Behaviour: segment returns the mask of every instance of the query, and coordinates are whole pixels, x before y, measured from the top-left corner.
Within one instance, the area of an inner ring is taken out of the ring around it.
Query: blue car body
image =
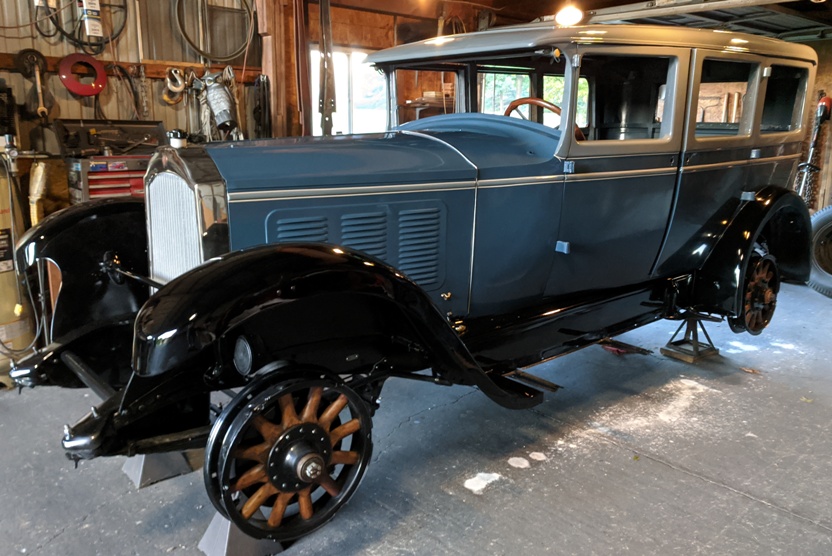
[[[147,202],[99,201],[51,216],[22,238],[16,255],[22,268],[50,259],[61,268],[63,283],[52,327],[52,344],[17,365],[12,374],[20,385],[89,385],[108,399],[64,434],[64,448],[75,459],[206,446],[205,481],[213,504],[251,536],[294,539],[324,524],[358,485],[371,451],[369,419],[387,378],[476,386],[497,403],[510,408],[530,408],[557,386],[523,369],[660,319],[727,319],[734,332],[760,333],[772,318],[781,279],[808,279],[810,225],[805,204],[791,189],[808,121],[805,99],[814,79],[816,57],[810,48],[737,34],[633,26],[562,29],[543,23],[401,46],[370,57],[390,80],[390,131],[366,135],[290,138],[158,149],[146,174]],[[456,75],[454,113],[399,123],[394,79],[403,69]],[[485,76],[529,76],[531,90],[543,95],[545,78],[564,79],[563,107],[539,97],[520,98],[533,121],[477,112]],[[732,86],[733,114],[725,96],[723,120],[714,122],[699,97]],[[243,388],[217,417],[209,414],[211,392]],[[544,108],[560,115],[560,130],[542,125]],[[585,123],[577,118],[584,82],[588,88]],[[80,240],[86,238],[80,256],[68,256],[66,246]],[[288,503],[298,505],[289,525],[280,525]],[[333,416],[339,408],[352,413],[336,422]]]

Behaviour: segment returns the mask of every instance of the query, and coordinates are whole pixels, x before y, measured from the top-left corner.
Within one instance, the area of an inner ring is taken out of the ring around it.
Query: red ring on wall
[[[59,77],[61,81],[68,90],[74,94],[80,96],[93,96],[97,95],[104,89],[107,84],[107,75],[104,66],[96,59],[88,55],[80,53],[73,53],[63,58],[59,64]],[[72,73],[72,67],[78,63],[88,65],[93,69],[95,76],[93,83],[81,83]]]

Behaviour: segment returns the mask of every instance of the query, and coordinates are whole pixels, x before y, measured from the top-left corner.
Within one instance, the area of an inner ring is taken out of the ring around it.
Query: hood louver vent
[[[399,255],[398,268],[422,287],[433,285],[439,282],[440,241],[441,233],[441,211],[437,208],[409,210],[399,212]]]
[[[287,218],[277,220],[276,227],[276,234],[272,240],[280,242],[327,242],[329,236],[328,232],[327,219],[324,217],[300,217],[296,218]]]
[[[418,209],[411,203],[392,204],[382,209],[364,205],[345,205],[323,208],[316,207],[288,208],[270,213],[266,221],[267,236],[266,241],[270,243],[307,242],[329,243],[350,248],[387,262],[401,271],[428,292],[441,287],[445,279],[444,257],[445,209],[438,203],[417,203]]]
[[[387,257],[388,250],[387,245],[387,215],[383,212],[359,214],[348,214],[341,217],[341,241],[343,245],[363,252],[369,255],[383,259]]]

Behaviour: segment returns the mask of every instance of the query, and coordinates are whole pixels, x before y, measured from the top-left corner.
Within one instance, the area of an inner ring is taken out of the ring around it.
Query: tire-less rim
[[[757,255],[752,259],[747,272],[746,285],[743,301],[743,310],[746,330],[753,335],[757,335],[768,326],[773,316],[776,307],[777,295],[779,291],[779,276],[775,260],[769,255],[761,256]]]

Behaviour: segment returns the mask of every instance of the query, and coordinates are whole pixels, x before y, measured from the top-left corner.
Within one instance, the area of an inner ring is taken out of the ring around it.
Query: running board
[[[554,393],[558,391],[561,387],[561,386],[531,374],[519,370],[506,374],[506,378],[514,379],[536,388]]]
[[[526,409],[542,403],[543,399],[543,392],[531,386],[509,378],[503,375],[488,376],[490,380],[503,394],[503,396],[495,396],[488,392],[484,392],[490,397],[505,407],[512,409]]]

